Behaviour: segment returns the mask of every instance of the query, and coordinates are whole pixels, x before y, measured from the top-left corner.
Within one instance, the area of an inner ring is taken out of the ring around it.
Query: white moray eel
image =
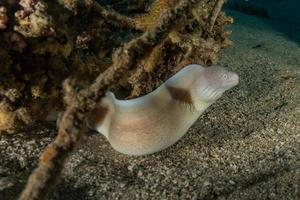
[[[155,90],[147,95],[135,99],[127,100],[119,100],[109,91],[96,108],[89,116],[89,125],[105,136],[115,150],[128,155],[141,155],[150,154],[164,149],[175,143],[183,136],[202,113],[213,103],[222,96],[225,91],[237,85],[239,81],[238,75],[219,66],[205,67],[198,65],[188,65]]]

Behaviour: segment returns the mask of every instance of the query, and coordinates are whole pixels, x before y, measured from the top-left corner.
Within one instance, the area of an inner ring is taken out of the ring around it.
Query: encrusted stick
[[[100,5],[98,2],[94,1],[93,3],[93,7],[103,18],[114,21],[118,22],[118,25],[129,28],[137,29],[136,24],[135,26],[135,21],[131,18],[120,14],[112,10],[109,10]]]
[[[223,0],[217,0],[214,7],[212,12],[210,18],[208,29],[208,32],[211,32],[212,31],[216,21],[217,17],[218,17],[223,5],[225,1]]]

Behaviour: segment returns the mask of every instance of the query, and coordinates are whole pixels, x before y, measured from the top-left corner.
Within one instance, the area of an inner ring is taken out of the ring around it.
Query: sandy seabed
[[[297,35],[295,27],[235,12],[230,12],[235,18],[236,23],[228,28],[233,31],[232,38],[234,45],[224,50],[221,55],[219,63],[240,74],[240,82],[239,86],[228,92],[216,103],[207,110],[192,127],[184,138],[171,147],[159,153],[142,157],[131,157],[115,152],[102,135],[92,135],[76,151],[70,158],[63,174],[63,179],[49,199],[79,200],[118,199],[276,199],[300,199],[300,61],[300,30]],[[21,191],[31,171],[35,166],[41,151],[55,137],[55,131],[52,126],[44,125],[38,125],[32,129],[13,135],[0,137],[0,200],[16,199]],[[293,33],[288,29],[293,28]]]

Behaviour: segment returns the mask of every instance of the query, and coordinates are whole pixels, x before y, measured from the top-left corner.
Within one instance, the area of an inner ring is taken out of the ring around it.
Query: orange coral
[[[57,153],[56,149],[52,146],[49,146],[47,150],[47,151],[44,152],[41,158],[41,162],[46,162],[52,159],[53,159],[53,158]]]
[[[154,0],[154,1],[151,6],[151,8],[148,14],[144,15],[141,15],[134,18],[136,26],[138,29],[146,31],[151,29],[157,25],[160,20],[160,17],[163,12],[164,11],[170,7],[174,1],[172,0]]]

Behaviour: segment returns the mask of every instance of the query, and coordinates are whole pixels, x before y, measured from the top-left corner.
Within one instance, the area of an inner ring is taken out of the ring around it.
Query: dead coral
[[[88,44],[92,39],[91,35],[84,33],[82,34],[78,36],[77,35],[76,42],[76,48],[81,49],[88,49]]]
[[[161,20],[162,12],[178,1],[170,0],[142,0],[137,7],[133,6],[134,2],[109,0],[95,2],[83,1],[74,1],[60,0],[61,5],[55,1],[47,1],[47,8],[36,10],[38,4],[46,5],[43,1],[36,0],[21,0],[23,10],[17,11],[23,18],[17,20],[18,25],[10,18],[8,24],[12,25],[0,32],[0,45],[7,47],[4,49],[0,48],[1,63],[0,80],[0,92],[7,94],[10,89],[14,89],[21,95],[17,98],[13,98],[12,103],[14,107],[12,113],[22,108],[32,115],[11,121],[15,128],[20,128],[28,122],[27,117],[32,117],[30,121],[43,120],[53,110],[63,110],[63,103],[61,99],[62,91],[61,82],[70,75],[84,85],[89,83],[112,64],[112,51],[124,43],[140,36],[142,31],[153,29]],[[209,1],[199,0],[198,4],[177,22],[177,26],[173,26],[166,38],[147,51],[145,57],[137,62],[137,69],[128,71],[116,84],[112,84],[108,89],[123,94],[122,98],[134,98],[152,91],[173,74],[187,64],[196,63],[208,65],[217,62],[217,55],[221,48],[229,44],[228,36],[229,32],[224,30],[224,25],[230,23],[231,19],[226,16],[221,12],[217,13],[212,31],[208,34],[210,19],[218,1]],[[38,28],[31,29],[30,16],[41,12],[47,19],[42,18],[45,23],[37,24]],[[50,25],[55,31],[53,35],[44,34],[43,27]],[[13,30],[14,26],[24,27],[24,35]],[[7,5],[8,16],[13,16],[14,9]],[[70,12],[65,9],[69,5],[74,5],[74,11]],[[117,8],[127,15],[125,16],[111,9]],[[139,6],[141,10],[130,13],[127,9],[137,9]],[[0,126],[0,130],[5,130],[5,126]],[[120,8],[121,4],[129,7]],[[148,4],[150,11],[146,8]],[[150,6],[149,2],[153,2]]]
[[[35,10],[35,6],[38,2],[38,0],[21,0],[19,3],[23,8],[25,12],[33,12]]]
[[[53,29],[52,18],[46,12],[47,5],[43,2],[41,1],[37,1],[23,0],[19,2],[23,9],[15,13],[16,20],[18,23],[18,25],[14,27],[15,31],[19,32],[20,33],[26,37],[36,37],[53,35],[55,32],[54,27]]]
[[[93,4],[93,1],[91,0],[59,0],[57,1],[61,4],[66,8],[72,11],[77,15],[81,10],[81,9],[83,10],[90,9],[92,4]]]
[[[10,130],[14,125],[15,124],[11,122],[14,122],[16,117],[12,110],[10,102],[11,102],[9,98],[5,95],[0,93],[0,127],[5,127],[5,130]]]
[[[209,24],[208,27],[208,31],[210,32],[212,31],[216,21],[217,17],[218,17],[223,5],[225,1],[223,0],[217,0],[217,1],[214,6],[213,11],[211,13],[208,24]]]
[[[7,12],[6,14],[7,10],[6,7],[2,6],[0,6],[0,29],[6,29],[7,27],[8,19]]]
[[[24,39],[19,33],[15,32],[7,32],[9,33],[5,33],[5,35],[4,35],[7,41],[9,41],[9,42],[12,46],[11,45],[12,50],[16,51],[21,53],[27,45]]]
[[[119,13],[127,15],[133,16],[140,13],[144,13],[148,11],[150,6],[152,2],[152,0],[129,0],[131,1],[125,0],[107,0],[103,2],[111,8],[115,10]]]
[[[1,94],[0,92],[0,128],[8,133],[13,131],[14,129],[15,131],[15,126],[18,122],[23,124],[24,125],[31,123],[33,118],[32,117],[26,108],[22,107],[22,108],[15,109],[13,105],[11,100],[15,97],[19,95],[17,94]],[[1,131],[0,129],[0,133],[1,135]]]
[[[173,0],[155,0],[152,4],[149,13],[150,14],[140,15],[134,18],[137,28],[138,28],[145,31],[151,29],[159,22],[161,14],[173,4],[174,6],[175,1]]]
[[[51,102],[56,101],[61,93],[61,83],[66,77],[68,73],[64,58],[68,57],[73,48],[69,37],[65,35],[61,36],[63,31],[56,26],[58,31],[53,35],[49,35],[42,32],[44,25],[37,23],[36,26],[42,26],[33,30],[35,33],[39,32],[42,34],[38,37],[28,38],[20,33],[13,31],[14,23],[13,18],[9,23],[13,25],[9,27],[4,31],[0,33],[0,46],[6,48],[0,48],[0,56],[1,60],[0,65],[0,93],[5,94],[11,101],[11,107],[7,116],[13,116],[10,120],[2,121],[0,127],[0,131],[12,132],[33,121],[40,120],[47,116],[47,113],[51,107],[55,108],[59,107],[62,108],[62,103],[57,102],[54,106]],[[17,11],[17,13],[22,13],[29,16],[38,10],[34,10],[39,6],[39,1],[20,1],[24,9],[21,11]],[[3,104],[0,104],[0,115],[6,115],[7,111]],[[7,6],[8,10],[9,16],[13,16],[14,6]],[[26,28],[31,29],[31,27]]]
[[[106,19],[111,21],[113,23],[118,23],[119,26],[129,28],[134,28],[138,29],[140,27],[137,27],[135,20],[132,19],[128,17],[121,15],[118,13],[112,10],[109,10],[100,5],[99,3],[95,2],[94,1],[93,7],[102,17]]]

